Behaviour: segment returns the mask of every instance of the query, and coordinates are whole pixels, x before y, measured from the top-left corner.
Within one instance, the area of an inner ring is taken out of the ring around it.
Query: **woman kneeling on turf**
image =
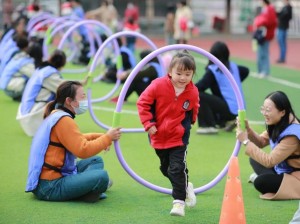
[[[246,131],[241,130],[239,123],[242,122],[238,120],[237,139],[244,144],[246,149],[245,152],[250,158],[250,163],[256,174],[251,175],[255,187],[261,194],[262,199],[276,200],[293,199],[300,199],[300,123],[293,110],[289,100],[285,93],[280,91],[276,91],[269,94],[265,99],[261,111],[265,119],[266,127],[266,131],[259,135],[251,129],[247,121],[246,122]],[[272,150],[269,154],[260,149],[268,145],[270,145]]]

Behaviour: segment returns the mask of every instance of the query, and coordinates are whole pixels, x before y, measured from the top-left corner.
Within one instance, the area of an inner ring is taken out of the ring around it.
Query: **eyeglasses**
[[[268,107],[261,106],[260,109],[261,114],[265,115],[263,114],[269,114],[271,111],[272,110]]]

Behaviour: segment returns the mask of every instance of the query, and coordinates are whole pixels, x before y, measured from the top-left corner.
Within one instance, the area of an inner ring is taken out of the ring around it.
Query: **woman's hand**
[[[236,120],[237,125],[236,134],[236,138],[241,142],[243,142],[248,139],[248,135],[247,131],[250,127],[249,126],[248,120],[244,120],[246,128],[246,130],[242,130],[238,116]]]
[[[120,130],[121,128],[119,127],[117,128],[111,128],[107,131],[106,135],[107,133],[111,138],[113,141],[119,140],[121,136],[121,132]]]
[[[150,135],[154,135],[157,131],[157,130],[156,126],[152,126],[152,127],[148,129],[148,134]]]

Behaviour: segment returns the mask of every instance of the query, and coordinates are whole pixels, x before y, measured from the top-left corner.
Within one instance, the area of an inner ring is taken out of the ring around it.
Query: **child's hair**
[[[33,42],[32,41],[29,45],[27,52],[30,57],[34,59],[35,67],[36,68],[40,66],[42,62],[43,55],[42,48],[39,43]]]
[[[196,71],[196,64],[193,56],[191,56],[187,50],[183,50],[182,52],[179,52],[174,55],[170,63],[169,68],[169,73],[175,65],[178,65],[179,68],[185,70],[192,70],[194,75]]]
[[[229,68],[229,62],[230,52],[227,46],[224,42],[218,41],[211,46],[210,53],[218,59],[228,68]],[[215,64],[212,61],[210,61],[209,60],[208,65]]]
[[[66,56],[64,52],[64,51],[57,49],[52,53],[52,54],[49,59],[48,62],[54,67],[58,69],[58,68],[62,68],[66,63]]]
[[[56,93],[56,97],[55,100],[49,102],[45,108],[44,117],[45,118],[50,115],[51,111],[57,108],[61,108],[64,107],[64,104],[67,97],[72,98],[70,99],[75,99],[76,95],[77,88],[83,85],[78,81],[66,81],[62,83],[61,83],[57,89]]]
[[[15,37],[15,41],[17,46],[20,50],[23,50],[27,48],[29,44],[29,42],[27,38],[27,36],[22,35],[18,35]]]

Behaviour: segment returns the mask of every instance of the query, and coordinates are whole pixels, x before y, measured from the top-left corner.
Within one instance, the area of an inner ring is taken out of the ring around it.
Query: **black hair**
[[[270,4],[270,1],[268,0],[263,0],[264,3],[268,5]]]
[[[18,35],[14,38],[17,46],[20,50],[23,50],[27,48],[29,44],[29,42],[27,38],[27,36],[22,35]]]
[[[45,108],[44,117],[45,118],[50,115],[51,111],[55,109],[57,107],[59,108],[64,107],[64,104],[67,97],[72,98],[70,99],[75,99],[76,95],[76,92],[79,87],[82,86],[82,83],[78,81],[65,81],[59,85],[56,92],[56,96],[55,100],[49,102]]]
[[[211,46],[210,53],[218,59],[229,69],[229,64],[230,52],[227,46],[224,42],[218,41]],[[209,60],[208,65],[215,64],[212,61],[210,61]]]
[[[24,15],[22,15],[20,16],[15,20],[14,20],[12,24],[12,28],[14,28],[15,29],[23,19],[24,20],[26,25],[28,22],[28,18]]]
[[[49,59],[48,62],[54,67],[58,69],[59,68],[63,67],[66,63],[66,56],[64,52],[64,51],[57,49],[52,53],[52,54]]]
[[[149,50],[147,49],[140,52],[140,59],[143,59],[144,58],[152,52],[152,50]],[[155,57],[148,62],[159,62],[157,57]]]
[[[27,52],[28,53],[30,57],[34,59],[35,67],[36,68],[40,66],[42,62],[43,55],[42,48],[39,43],[33,42],[32,41],[29,45]]]
[[[195,75],[196,69],[196,64],[194,59],[189,53],[187,50],[182,50],[184,51],[179,52],[173,56],[173,57],[170,63],[169,67],[169,71],[171,71],[171,70],[174,66],[178,64],[178,66],[184,70],[192,70]]]
[[[290,124],[290,115],[293,115],[294,119],[295,119],[299,122],[300,122],[299,118],[297,118],[292,107],[290,102],[287,96],[284,92],[280,91],[276,91],[267,95],[265,99],[270,99],[274,104],[277,110],[281,111],[285,111],[284,115],[277,124],[273,125],[267,125],[266,127],[269,135],[273,142],[275,142],[279,136],[281,132],[285,130]]]

